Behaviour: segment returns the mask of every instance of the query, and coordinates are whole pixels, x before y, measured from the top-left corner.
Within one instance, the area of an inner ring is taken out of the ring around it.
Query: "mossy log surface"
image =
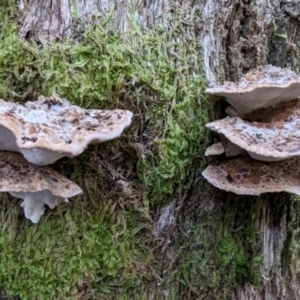
[[[272,0],[246,1],[110,1],[100,0],[56,1],[19,0],[17,5],[12,0],[6,0],[0,15],[0,97],[6,100],[22,102],[55,92],[81,107],[106,108],[124,108],[132,110],[135,116],[132,126],[117,140],[88,148],[79,158],[61,160],[52,167],[78,183],[84,190],[84,195],[71,200],[69,204],[63,203],[55,210],[48,210],[38,225],[32,225],[26,220],[19,206],[20,201],[2,194],[0,217],[0,288],[12,299],[248,299],[300,299],[299,274],[299,244],[300,202],[296,197],[285,194],[268,194],[261,197],[245,197],[219,191],[204,181],[200,174],[210,160],[203,156],[205,149],[215,138],[204,127],[205,123],[222,116],[224,103],[207,99],[204,88],[214,81],[235,80],[248,70],[268,63],[283,67],[288,66],[298,71],[300,38],[299,7],[293,3]]]

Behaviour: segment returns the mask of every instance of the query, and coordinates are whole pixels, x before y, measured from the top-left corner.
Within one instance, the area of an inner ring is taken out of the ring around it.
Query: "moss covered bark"
[[[68,40],[62,43],[40,43],[21,41],[16,34],[15,11],[10,5],[8,10],[2,12],[2,21],[0,45],[0,96],[6,100],[21,102],[34,99],[41,95],[50,95],[55,92],[81,107],[106,108],[125,108],[134,112],[134,123],[119,139],[99,146],[92,146],[78,158],[60,160],[54,168],[78,183],[84,190],[84,195],[66,204],[62,202],[54,212],[49,210],[39,224],[33,225],[25,219],[19,206],[20,201],[3,194],[1,203],[0,274],[0,289],[24,299],[149,299],[149,289],[162,282],[159,258],[152,250],[159,245],[159,239],[153,235],[152,209],[165,202],[174,194],[180,195],[192,184],[195,175],[201,168],[201,163],[195,168],[195,160],[201,156],[207,140],[204,124],[208,121],[208,111],[204,94],[205,87],[199,54],[200,46],[196,41],[195,27],[190,27],[189,37],[185,34],[187,27],[178,18],[174,18],[171,31],[162,26],[141,32],[132,19],[130,37],[127,42],[122,41],[119,33],[110,31],[108,19],[97,21],[75,40]]]
[[[281,64],[276,55],[280,52],[278,46],[287,49],[286,55],[294,56],[297,33],[287,43],[282,43],[283,26],[280,30],[267,30],[273,38],[268,39],[274,50],[267,53],[266,39],[259,35],[259,43],[247,48],[245,37],[249,40],[262,31],[257,31],[257,26],[249,26],[259,19],[261,3],[231,3],[224,8],[216,6],[216,13],[203,8],[208,4],[187,1],[182,4],[173,1],[167,14],[172,14],[165,25],[155,25],[143,30],[136,24],[134,13],[128,15],[126,27],[129,30],[125,37],[122,30],[115,30],[116,22],[111,22],[111,16],[93,19],[93,24],[62,43],[20,40],[17,36],[17,18],[18,13],[14,1],[7,0],[0,12],[0,96],[6,100],[22,102],[35,99],[40,95],[50,95],[55,92],[73,103],[86,108],[126,108],[135,112],[132,126],[116,141],[89,147],[82,155],[73,159],[62,159],[52,167],[76,182],[84,189],[84,196],[73,199],[68,203],[62,203],[54,211],[48,210],[39,224],[34,225],[25,219],[19,205],[20,201],[2,193],[0,214],[0,288],[12,297],[21,299],[292,299],[299,289],[299,212],[300,209],[298,199],[291,199],[284,194],[267,195],[263,197],[239,197],[213,188],[202,180],[200,172],[208,162],[203,156],[204,148],[211,142],[204,125],[218,114],[219,105],[215,107],[206,99],[204,73],[216,73],[216,78],[237,78],[244,71],[266,61]],[[209,30],[209,23],[220,21],[219,7],[223,13],[223,19],[229,10],[236,13],[230,15],[229,21],[224,20],[224,30],[219,32],[219,48],[211,49],[201,39]],[[204,52],[205,70],[202,70],[202,56]],[[205,14],[212,13],[213,19]],[[288,36],[293,27],[289,27]]]

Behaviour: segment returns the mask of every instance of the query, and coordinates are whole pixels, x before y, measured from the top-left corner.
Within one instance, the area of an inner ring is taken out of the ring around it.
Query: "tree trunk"
[[[269,194],[262,197],[243,197],[217,191],[197,175],[192,186],[181,194],[172,195],[168,204],[157,207],[154,218],[157,235],[163,238],[165,242],[157,255],[161,262],[163,272],[161,285],[157,287],[167,300],[171,289],[175,290],[176,299],[221,299],[227,294],[233,299],[300,299],[299,270],[297,261],[299,249],[298,234],[300,204],[293,198],[286,194]],[[19,0],[18,7],[21,15],[19,34],[24,39],[42,41],[53,39],[63,41],[70,37],[77,38],[84,29],[84,24],[103,18],[112,12],[112,18],[109,22],[112,30],[122,27],[125,42],[132,25],[128,20],[129,11],[136,16],[137,24],[142,28],[150,28],[154,25],[161,24],[171,28],[174,15],[177,10],[184,12],[181,22],[197,29],[197,41],[203,48],[199,54],[203,59],[203,67],[208,85],[225,80],[237,80],[247,71],[262,65],[270,64],[282,67],[289,67],[297,71],[299,67],[300,22],[300,7],[296,2],[273,0],[244,1],[230,0],[207,0],[175,2],[166,0],[115,1],[97,0],[59,0],[47,1],[31,0],[27,1]],[[206,264],[203,268],[211,265],[211,274],[223,268],[229,272],[233,262],[242,268],[234,274],[222,279],[218,279],[207,289],[213,277],[193,273],[193,264],[190,268],[191,272],[184,280],[192,282],[193,276],[200,276],[199,285],[182,285],[172,279],[185,262],[188,255],[194,256],[197,264]],[[221,107],[218,103],[212,113],[211,118]],[[242,246],[233,246],[239,238]],[[264,260],[259,260],[258,252],[262,254]],[[255,272],[259,272],[259,278],[255,278]],[[199,163],[206,158],[200,157]],[[230,239],[234,241],[231,248]],[[194,18],[195,14],[201,18]],[[203,288],[206,294],[202,295]]]
[[[140,1],[135,5],[135,1],[120,1],[98,0],[90,0],[86,1],[82,0],[76,1],[62,0],[58,0],[43,2],[36,0],[25,1],[21,0],[18,5],[21,15],[21,24],[19,32],[20,37],[38,40],[45,40],[54,39],[58,41],[62,41],[69,37],[75,37],[78,33],[79,27],[78,23],[83,24],[105,16],[112,12],[112,19],[111,30],[115,30],[121,25],[124,33],[129,30],[128,14],[133,8],[136,13],[136,19],[138,24],[145,27],[150,26],[155,22],[162,21],[170,16],[168,0]]]

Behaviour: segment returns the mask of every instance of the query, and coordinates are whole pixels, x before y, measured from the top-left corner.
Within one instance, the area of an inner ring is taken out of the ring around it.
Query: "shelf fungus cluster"
[[[205,169],[202,174],[209,182],[218,188],[238,194],[251,195],[257,195],[268,192],[279,192],[283,191],[300,195],[300,77],[289,69],[283,69],[269,65],[264,68],[248,72],[238,83],[226,82],[208,89],[207,93],[224,97],[227,102],[231,104],[225,111],[230,115],[223,119],[206,124],[206,127],[218,133],[220,137],[221,142],[210,146],[206,151],[205,155],[219,155],[224,153],[227,158],[214,162]]]
[[[11,103],[0,100],[0,150],[11,151],[13,152],[0,151],[0,192],[8,192],[15,197],[24,199],[22,205],[25,212],[25,216],[35,224],[39,221],[45,210],[45,204],[52,209],[56,206],[58,199],[62,198],[66,200],[81,193],[81,188],[46,165],[53,163],[64,156],[73,157],[82,153],[89,143],[99,143],[111,140],[121,135],[124,129],[130,125],[133,114],[126,110],[105,110],[85,109],[72,105],[66,100],[61,98],[57,95],[47,98],[41,96],[37,102],[27,102],[24,106],[16,103]]]

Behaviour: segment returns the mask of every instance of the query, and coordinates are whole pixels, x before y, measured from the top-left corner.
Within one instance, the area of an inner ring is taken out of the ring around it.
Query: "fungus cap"
[[[207,148],[205,152],[205,156],[218,155],[220,155],[224,153],[224,148],[221,142],[220,142],[213,144]]]
[[[300,97],[300,77],[295,73],[289,69],[285,68],[284,69],[270,65],[256,70],[252,70],[247,73],[237,82],[225,82],[221,84],[217,84],[205,90],[208,94],[225,97],[226,101],[232,105],[239,114],[244,114],[260,108],[277,105],[276,104],[294,99]]]
[[[243,149],[237,145],[233,143],[223,135],[221,134],[219,134],[219,135],[222,145],[223,146],[226,157],[231,157],[236,156],[242,153],[243,151]]]
[[[111,140],[121,135],[124,129],[130,125],[133,114],[129,111],[120,109],[112,110],[83,109],[77,106],[71,104],[66,100],[61,98],[57,95],[48,98],[41,96],[37,102],[27,102],[25,106],[15,103],[11,103],[0,100],[0,149],[3,150],[19,152],[30,162],[39,165],[46,165],[54,162],[64,156],[73,157],[82,153],[89,143],[99,143]]]
[[[300,157],[294,157],[286,161],[274,162],[264,162],[256,161],[247,156],[242,156],[234,159],[220,162],[216,162],[206,168],[202,173],[202,174],[211,184],[220,189],[238,194],[249,195],[259,195],[268,192],[280,192],[284,191],[290,193],[300,195]]]
[[[268,120],[265,122],[251,122],[243,120],[238,117],[231,118],[229,117],[206,124],[206,127],[223,135],[234,144],[237,145],[248,152],[250,156],[256,159],[264,161],[275,161],[287,159],[296,156],[300,155],[300,105],[299,101],[291,101],[271,110],[269,110],[267,116]]]
[[[12,196],[20,198],[24,200],[21,206],[24,207],[25,216],[34,223],[38,222],[40,218],[44,213],[46,204],[52,209],[55,207],[59,198],[65,199],[83,193],[79,186],[58,173],[47,166],[42,167],[31,164],[20,154],[0,151],[0,192],[9,192]]]

